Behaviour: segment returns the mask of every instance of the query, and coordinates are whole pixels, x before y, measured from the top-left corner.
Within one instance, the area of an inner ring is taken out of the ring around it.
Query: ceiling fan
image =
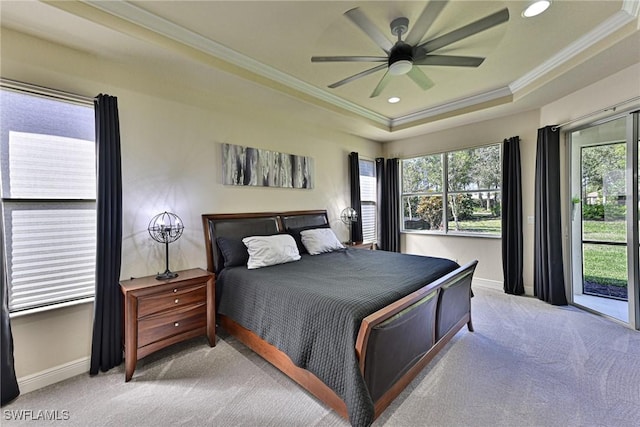
[[[383,62],[385,63],[366,70],[329,85],[328,88],[335,88],[376,72],[386,69],[385,73],[371,94],[371,98],[378,96],[394,76],[406,74],[422,89],[427,90],[435,84],[418,66],[438,66],[477,67],[484,61],[483,57],[440,55],[432,53],[439,49],[508,21],[510,12],[506,8],[438,37],[422,42],[424,36],[448,2],[431,0],[426,6],[404,40],[402,38],[409,28],[409,20],[405,17],[396,18],[390,23],[391,33],[398,38],[393,44],[358,7],[349,10],[343,14],[366,34],[385,52],[388,56],[312,56],[311,62]]]

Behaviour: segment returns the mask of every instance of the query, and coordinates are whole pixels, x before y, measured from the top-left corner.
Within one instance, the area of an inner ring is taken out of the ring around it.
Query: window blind
[[[367,204],[363,201],[361,208],[362,216],[363,238],[363,242],[372,242],[376,241],[376,208],[375,204]]]
[[[5,230],[5,250],[9,291],[9,310],[13,312],[42,307],[93,296],[95,291],[96,221],[96,171],[94,125],[94,112],[91,105],[81,105],[37,95],[9,90],[3,88],[0,92],[0,113],[2,204],[2,218]]]
[[[5,204],[5,223],[11,231],[6,238],[9,266],[10,289],[9,302],[10,310],[15,311],[63,302],[75,299],[93,296],[95,276],[96,220],[95,202],[57,204],[53,205],[49,204],[11,202]]]
[[[368,242],[376,242],[376,201],[377,193],[375,171],[375,165],[373,161],[365,160],[359,160],[360,177],[361,207],[363,241]]]
[[[93,141],[89,141],[66,137],[9,131],[9,198],[50,199],[96,199],[95,149]]]

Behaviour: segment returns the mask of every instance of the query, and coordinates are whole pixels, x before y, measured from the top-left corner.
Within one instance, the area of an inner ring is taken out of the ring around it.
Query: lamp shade
[[[176,214],[165,211],[153,217],[150,221],[148,227],[149,235],[156,241],[165,244],[166,269],[164,273],[156,275],[156,279],[161,280],[165,280],[175,278],[179,274],[169,271],[169,256],[168,245],[180,238],[184,230],[184,226],[181,219]]]
[[[358,215],[356,210],[351,207],[346,207],[341,213],[341,221],[348,225],[349,231],[349,244],[353,244],[352,233],[352,224],[358,220]]]
[[[156,241],[162,243],[171,243],[180,238],[183,232],[184,228],[182,221],[176,214],[165,211],[153,217],[149,223],[148,230],[151,237]]]
[[[356,222],[358,217],[356,210],[351,207],[346,207],[341,213],[341,219],[343,223],[348,224],[352,222]]]

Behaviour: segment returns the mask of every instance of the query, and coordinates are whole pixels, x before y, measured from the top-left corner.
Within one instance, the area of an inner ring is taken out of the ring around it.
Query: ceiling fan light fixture
[[[413,65],[412,61],[408,60],[399,60],[389,65],[389,73],[393,75],[403,75],[408,73],[412,69]]]
[[[540,14],[546,10],[551,4],[551,0],[536,0],[531,2],[530,2],[523,12],[522,11],[522,16],[527,18],[536,16]]]
[[[462,67],[478,67],[486,59],[482,57],[459,56],[433,53],[452,44],[509,21],[509,7],[505,8],[444,34],[438,35],[426,41],[422,41],[439,14],[448,2],[446,1],[429,1],[409,32],[409,20],[405,17],[398,17],[391,21],[391,33],[398,38],[393,44],[363,12],[357,7],[349,10],[343,14],[379,47],[385,52],[388,56],[311,56],[311,62],[387,62],[359,72],[329,85],[328,88],[334,89],[358,79],[385,70],[384,74],[369,97],[374,98],[380,95],[390,81],[396,76],[407,75],[421,90],[427,90],[434,86],[434,82],[421,70],[420,66],[426,65]],[[401,37],[407,32],[405,40]]]

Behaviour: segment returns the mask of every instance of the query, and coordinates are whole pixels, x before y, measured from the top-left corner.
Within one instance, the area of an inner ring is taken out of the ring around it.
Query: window
[[[445,232],[474,233],[488,235],[501,235],[501,143],[481,147],[402,160],[402,192],[403,230],[429,230]]]
[[[377,189],[375,167],[375,162],[371,160],[364,160],[360,159],[359,163],[360,183],[361,203],[362,220],[363,242],[375,242],[377,239],[376,235],[377,211],[376,201],[377,197]]]
[[[3,86],[0,90],[0,129],[1,143],[0,173],[2,201],[2,223],[5,234],[5,248],[10,312],[15,312],[53,305],[94,296],[95,289],[96,221],[96,190],[94,109],[90,104],[81,105],[46,96],[12,90]]]

